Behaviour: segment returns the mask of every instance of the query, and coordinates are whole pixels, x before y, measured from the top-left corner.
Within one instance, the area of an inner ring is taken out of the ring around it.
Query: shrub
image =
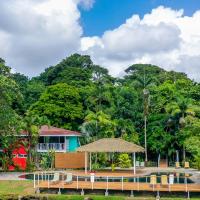
[[[118,163],[119,167],[123,168],[127,168],[131,167],[131,159],[130,159],[128,154],[122,153],[124,154],[120,154],[118,158]]]

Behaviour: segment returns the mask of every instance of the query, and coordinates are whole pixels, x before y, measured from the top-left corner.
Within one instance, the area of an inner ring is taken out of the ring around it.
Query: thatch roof
[[[125,141],[125,140],[118,138],[104,138],[80,147],[76,150],[79,152],[122,152],[127,153],[140,152],[144,152],[144,148],[133,143]]]

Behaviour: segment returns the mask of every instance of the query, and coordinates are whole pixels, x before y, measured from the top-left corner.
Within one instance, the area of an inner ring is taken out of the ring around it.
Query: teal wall
[[[69,139],[69,151],[71,152],[76,150],[77,148],[78,146],[79,148],[79,144],[78,137],[76,136],[72,136],[70,137],[66,137],[66,139]]]

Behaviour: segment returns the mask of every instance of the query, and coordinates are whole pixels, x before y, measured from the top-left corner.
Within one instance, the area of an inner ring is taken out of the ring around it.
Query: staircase
[[[168,163],[166,159],[162,159],[161,158],[159,167],[162,168],[168,168]]]

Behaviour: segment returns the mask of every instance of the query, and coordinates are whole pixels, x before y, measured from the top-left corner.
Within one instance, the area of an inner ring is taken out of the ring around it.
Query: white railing
[[[130,187],[132,183],[132,192],[135,191],[139,191],[144,190],[141,186],[139,176],[135,177],[133,182],[128,182],[124,180],[130,177],[115,177],[103,176],[105,177],[100,176],[96,176],[94,177],[94,181],[91,181],[91,176],[83,176],[73,175],[73,179],[71,180],[75,183],[74,185],[74,189],[84,189],[84,184],[82,183],[85,183],[85,188],[89,189],[88,186],[91,185],[91,190],[95,189],[95,185],[97,182],[101,182],[105,183],[102,187],[101,189],[105,189],[107,193],[109,189],[110,190],[113,190],[113,184],[113,179],[117,179],[119,180],[115,182],[117,183],[121,183],[121,187],[117,186],[116,190],[122,190],[122,191],[126,190],[130,190]],[[36,191],[44,186],[44,185],[41,183],[46,182],[48,189],[52,185],[54,186],[51,188],[57,188],[60,190],[60,188],[64,188],[66,172],[60,172],[59,179],[57,184],[56,187],[55,187],[55,183],[52,181],[54,176],[56,174],[52,172],[48,172],[44,171],[46,172],[40,172],[34,173],[33,184],[35,189],[37,189]],[[143,181],[142,185],[146,184],[146,186],[151,185],[152,187],[152,192],[156,191],[156,189],[155,191],[157,185],[160,185],[160,183],[153,184],[153,185],[149,182],[150,180],[148,182],[144,183]],[[189,194],[187,178],[185,178],[185,182],[180,190],[184,191],[184,184],[185,186],[185,192],[188,192],[188,198],[190,194]],[[171,185],[172,184],[168,183],[168,187],[165,191],[171,192],[171,187],[175,186],[180,184],[175,183]],[[141,176],[142,178],[145,177],[150,178],[150,176]],[[103,177],[103,180],[98,181],[99,177],[101,180]],[[126,189],[127,183],[129,183],[127,188]],[[158,193],[159,195],[159,188],[157,191]],[[111,179],[112,181],[108,181]],[[98,186],[97,189],[99,189]],[[78,183],[81,182],[80,184]]]
[[[42,151],[43,150],[53,150],[51,149],[55,150],[60,151],[66,150],[65,145],[65,143],[39,143],[38,146],[38,150]]]

